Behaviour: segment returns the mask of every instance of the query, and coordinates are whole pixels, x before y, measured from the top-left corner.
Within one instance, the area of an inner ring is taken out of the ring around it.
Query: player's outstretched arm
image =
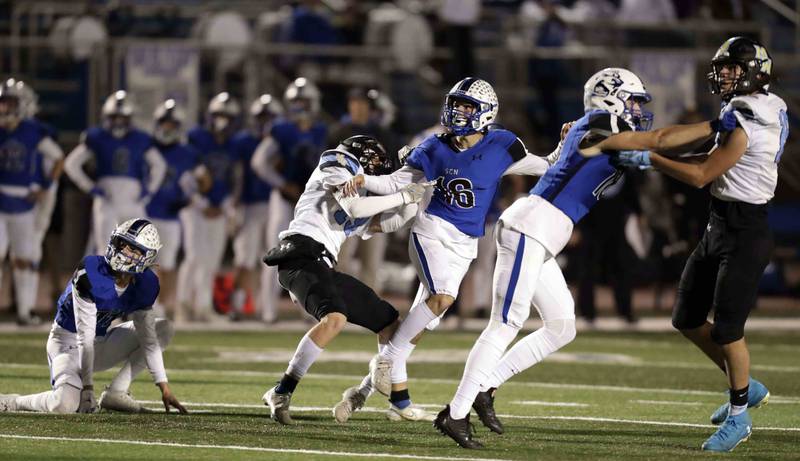
[[[725,138],[721,144],[707,156],[703,162],[697,163],[689,163],[673,160],[657,153],[650,153],[650,161],[655,168],[680,181],[698,188],[702,188],[734,166],[746,151],[748,139],[746,134],[742,128],[737,128]]]
[[[364,218],[373,216],[388,210],[412,203],[418,203],[423,199],[428,188],[433,186],[433,182],[419,184],[409,184],[398,192],[388,195],[372,196],[368,197],[354,196],[346,196],[343,188],[339,188],[334,194],[334,196],[344,212],[351,218]]]
[[[581,143],[580,147],[581,153],[586,156],[593,156],[605,151],[622,151],[626,150],[653,151],[659,152],[672,150],[707,139],[716,133],[729,132],[736,128],[737,121],[733,111],[728,111],[719,119],[686,125],[675,125],[651,131],[640,132],[634,131],[628,131],[610,136],[602,141],[596,142],[591,140],[591,136],[586,137]]]
[[[387,212],[374,216],[370,224],[370,232],[375,233],[388,233],[395,232],[404,228],[417,214],[419,207],[415,202],[401,207],[394,212]]]
[[[409,184],[421,182],[425,180],[424,172],[407,165],[389,175],[373,176],[361,174],[357,175],[343,185],[343,190],[346,195],[353,196],[357,195],[360,188],[364,188],[371,193],[381,195],[386,195],[396,193]]]

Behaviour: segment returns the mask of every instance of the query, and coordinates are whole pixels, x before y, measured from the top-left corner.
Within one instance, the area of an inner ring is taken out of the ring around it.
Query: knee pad
[[[576,335],[575,319],[560,319],[554,320],[544,321],[543,331],[551,345],[556,349],[560,349],[575,339]]]
[[[174,335],[174,328],[171,322],[167,319],[157,319],[155,322],[155,326],[156,332],[161,349],[165,350],[170,343]]]
[[[712,327],[711,332],[711,336],[713,341],[720,346],[729,344],[743,338],[744,336],[744,323],[720,321],[716,321]]]
[[[63,414],[68,414],[77,412],[80,402],[80,396],[81,390],[69,384],[65,384],[54,389],[52,397],[54,397],[48,403],[48,412]]]
[[[487,326],[483,331],[478,339],[478,341],[485,343],[504,351],[517,335],[520,329],[514,326],[495,320],[491,320]]]

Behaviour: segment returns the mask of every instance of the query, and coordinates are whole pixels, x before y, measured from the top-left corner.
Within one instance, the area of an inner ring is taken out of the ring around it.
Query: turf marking
[[[651,405],[667,405],[690,406],[705,406],[707,403],[697,402],[690,402],[670,401],[648,400],[630,400],[630,402],[635,403]]]
[[[112,444],[156,446],[183,448],[191,448],[214,449],[259,452],[304,454],[346,457],[377,458],[418,459],[436,461],[507,461],[507,460],[487,458],[457,457],[430,456],[422,455],[379,453],[339,452],[303,449],[286,449],[262,447],[256,447],[233,445],[191,444],[153,441],[92,438],[64,437],[35,436],[0,433],[0,438],[31,440],[78,442],[87,442]]]
[[[540,406],[563,407],[587,407],[591,406],[590,404],[573,402],[553,402],[534,400],[525,400],[521,401],[510,401],[511,404],[531,406]]]

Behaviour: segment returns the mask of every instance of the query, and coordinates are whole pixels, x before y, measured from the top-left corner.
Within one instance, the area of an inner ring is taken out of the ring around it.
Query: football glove
[[[93,413],[97,411],[97,406],[94,394],[93,389],[82,389],[80,396],[80,401],[78,409],[78,413]]]
[[[649,152],[647,151],[619,151],[611,155],[611,162],[614,166],[624,168],[637,168],[641,170],[647,169],[652,166],[650,159]]]
[[[720,133],[733,131],[738,125],[738,121],[734,113],[735,109],[724,112],[718,119],[711,120],[710,123],[712,130]]]

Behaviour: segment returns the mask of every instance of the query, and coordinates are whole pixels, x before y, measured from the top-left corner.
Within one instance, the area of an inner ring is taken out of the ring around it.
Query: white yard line
[[[84,443],[88,442],[112,444],[156,446],[183,448],[190,448],[213,449],[260,452],[301,454],[346,457],[379,458],[416,459],[438,461],[506,461],[498,459],[462,457],[449,457],[403,454],[377,453],[342,452],[301,449],[287,449],[230,445],[194,444],[164,442],[154,441],[93,438],[64,437],[34,436],[10,434],[0,434],[0,438],[30,440],[80,442]]]
[[[524,400],[522,401],[514,401],[508,402],[512,404],[531,406],[540,406],[563,407],[587,407],[592,406],[585,403],[569,402],[553,402],[534,400]]]
[[[725,396],[724,390],[716,391],[709,391],[685,389],[659,388],[650,388],[604,385],[513,381],[504,384],[504,386],[555,389],[587,390],[634,393],[651,393],[706,396]],[[187,369],[175,368],[169,368],[167,373],[171,374],[175,373],[202,374],[218,376],[224,375],[272,378],[279,378],[283,376],[283,372],[268,372],[244,370]],[[314,373],[306,374],[305,379],[336,380],[360,382],[366,374],[361,375],[328,374]],[[411,383],[457,384],[461,381],[457,379],[425,378],[410,378]],[[8,368],[26,368],[47,370],[47,366],[43,365],[10,363],[1,365]],[[800,403],[800,397],[786,396],[772,396],[784,403]]]
[[[707,404],[700,402],[690,402],[670,401],[648,400],[630,400],[630,402],[635,403],[653,405],[665,405],[688,406],[703,406]]]

